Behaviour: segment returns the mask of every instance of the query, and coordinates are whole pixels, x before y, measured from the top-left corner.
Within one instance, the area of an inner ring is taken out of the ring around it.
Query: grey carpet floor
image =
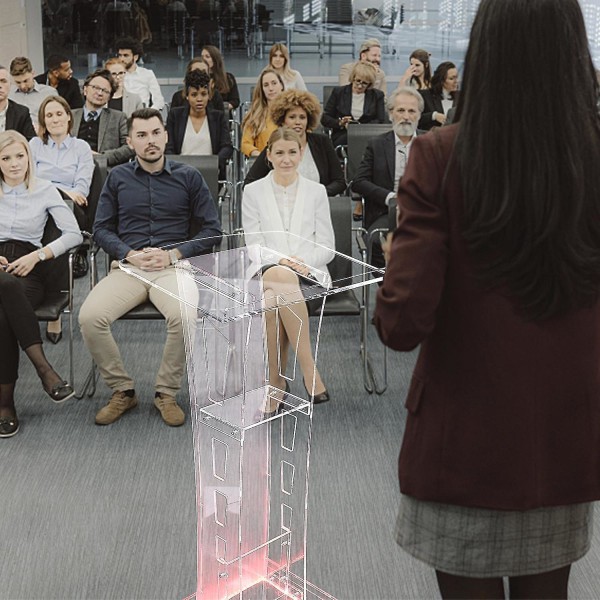
[[[164,426],[152,404],[152,379],[159,361],[164,337],[161,323],[117,323],[114,331],[135,381],[141,404],[115,424],[105,427],[94,426],[94,414],[110,395],[101,382],[96,396],[55,406],[43,393],[25,358],[18,387],[18,410],[23,430],[14,438],[0,441],[1,482],[0,487],[0,599],[181,599],[195,590],[196,531],[191,423],[175,429]],[[384,396],[368,395],[363,388],[358,356],[358,324],[355,318],[326,319],[320,353],[321,372],[332,394],[332,402],[315,408],[309,497],[308,564],[309,580],[339,599],[437,598],[437,588],[433,572],[398,549],[391,536],[398,498],[396,460],[405,419],[402,405],[416,353],[390,356],[390,388]],[[600,598],[600,545],[596,539],[590,553],[573,568],[571,598]],[[45,345],[53,364],[66,373],[66,341],[57,346]],[[90,360],[77,333],[76,340],[76,371],[80,379]],[[382,358],[372,330],[376,362]]]

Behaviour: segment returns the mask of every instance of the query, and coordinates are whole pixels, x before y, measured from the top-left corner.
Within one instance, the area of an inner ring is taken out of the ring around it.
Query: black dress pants
[[[44,282],[42,265],[38,264],[26,277],[17,277],[0,269],[0,384],[14,383],[18,379],[19,345],[24,349],[28,348],[31,344],[41,343],[39,325],[34,310],[42,302],[44,295]],[[4,256],[10,262],[36,249],[32,244],[18,241],[0,242],[0,256]]]

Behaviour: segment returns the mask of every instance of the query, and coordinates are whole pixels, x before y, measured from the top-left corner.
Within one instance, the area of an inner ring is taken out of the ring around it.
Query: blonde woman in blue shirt
[[[0,438],[10,437],[16,434],[20,426],[15,409],[14,389],[18,375],[19,344],[35,367],[44,389],[54,402],[62,402],[73,394],[72,388],[54,370],[47,360],[43,351],[35,309],[42,301],[45,293],[45,268],[40,263],[53,259],[82,242],[82,237],[73,214],[51,183],[35,177],[29,146],[25,138],[17,132],[10,130],[0,134],[0,341]],[[49,215],[63,235],[42,247],[42,237]]]

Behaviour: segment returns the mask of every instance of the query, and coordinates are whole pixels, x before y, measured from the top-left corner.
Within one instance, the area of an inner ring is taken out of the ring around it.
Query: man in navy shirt
[[[110,173],[100,196],[94,226],[94,239],[112,258],[126,261],[143,277],[144,281],[121,270],[115,260],[112,264],[109,274],[94,287],[81,308],[79,321],[83,338],[104,380],[113,392],[109,403],[96,414],[96,424],[103,425],[112,423],[137,404],[133,380],[126,371],[118,348],[110,330],[111,323],[139,304],[150,300],[165,317],[167,328],[167,338],[155,385],[155,405],[168,425],[177,426],[183,424],[185,417],[175,398],[180,387],[185,365],[181,310],[179,301],[164,290],[178,296],[177,278],[173,265],[177,260],[212,251],[222,234],[216,207],[206,183],[199,172],[191,167],[167,160],[164,155],[167,139],[167,133],[160,113],[156,109],[144,108],[133,113],[129,120],[127,141],[136,156],[134,161],[115,167]],[[164,250],[163,246],[184,242],[174,249]]]

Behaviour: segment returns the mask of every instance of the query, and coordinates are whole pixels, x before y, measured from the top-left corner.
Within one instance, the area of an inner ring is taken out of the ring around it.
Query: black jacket
[[[219,176],[222,180],[225,176],[225,167],[226,161],[233,155],[233,149],[228,122],[223,112],[208,109],[207,112],[207,120],[210,133],[212,149],[212,153],[219,156]],[[183,142],[189,114],[189,105],[173,109],[169,112],[167,124],[168,140],[166,149],[166,153],[171,154],[181,154],[181,149]]]
[[[433,120],[433,112],[444,113],[442,102],[442,97],[435,94],[429,88],[424,90],[419,90],[419,92],[422,96],[424,101],[424,108],[418,125],[419,129],[425,130],[429,130],[433,127],[440,126],[439,122]],[[455,107],[458,99],[458,93],[455,93],[453,100],[453,107]]]
[[[28,141],[37,135],[33,126],[28,108],[9,99],[6,114],[6,119],[5,130],[14,130],[22,134]]]
[[[352,101],[352,84],[334,88],[325,107],[321,121],[324,126],[332,129],[332,141],[335,145],[347,143],[347,130],[339,125],[338,120],[342,117],[351,115]],[[377,89],[371,88],[366,90],[363,112],[363,115],[358,119],[360,123],[389,123],[386,111],[384,93]]]
[[[341,166],[330,139],[327,135],[307,132],[307,144],[318,169],[321,184],[325,186],[327,191],[327,196],[335,196],[341,194],[346,188],[346,184]],[[270,169],[266,160],[266,149],[264,149],[254,162],[244,181],[244,185],[248,184],[264,177],[269,173]]]
[[[72,109],[77,108],[82,108],[84,104],[78,81],[75,77],[73,77],[67,80],[60,80],[56,89],[59,95],[64,98]],[[47,84],[48,79],[47,72],[33,78],[40,84]]]

